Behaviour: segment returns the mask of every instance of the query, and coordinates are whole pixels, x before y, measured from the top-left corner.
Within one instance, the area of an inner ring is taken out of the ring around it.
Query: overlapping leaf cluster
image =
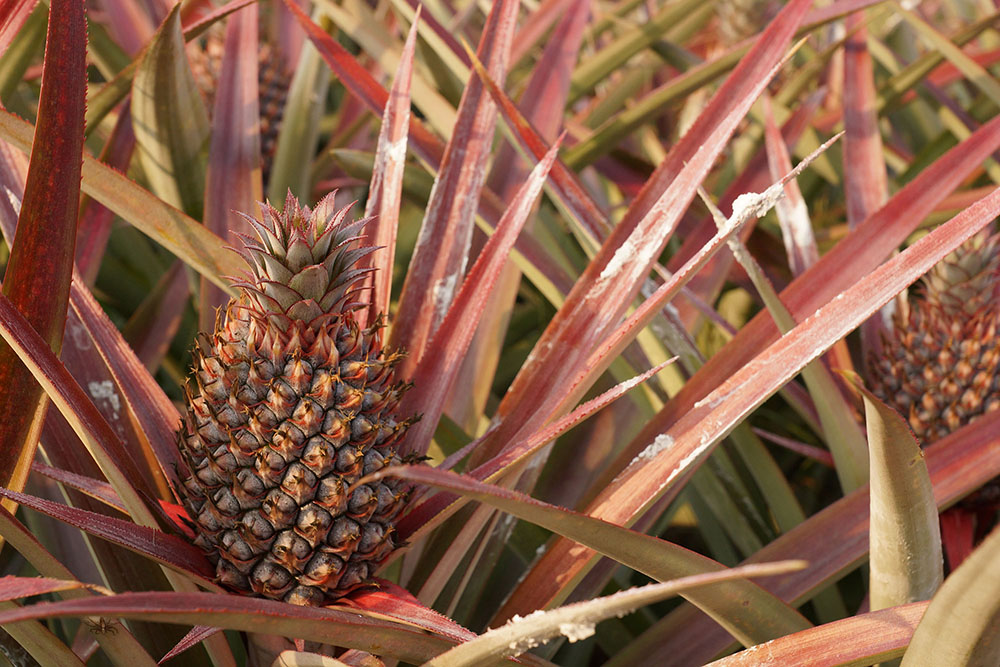
[[[0,496],[0,655],[51,665],[83,664],[97,655],[113,664],[152,665],[165,656],[189,664],[359,664],[378,659],[449,666],[516,660],[530,664],[759,664],[760,650],[781,664],[994,664],[1000,658],[989,638],[1000,611],[1000,533],[993,530],[962,564],[943,569],[938,513],[1000,474],[995,411],[921,449],[903,419],[865,390],[861,360],[878,354],[889,303],[1000,214],[997,12],[952,1],[918,7],[874,0],[740,2],[559,0],[458,3],[387,0],[103,2],[10,0],[0,8],[0,218],[7,258],[0,301]],[[315,202],[334,189],[340,204],[362,200],[372,252],[359,323],[388,314],[388,347],[408,351],[396,375],[414,384],[399,411],[423,416],[407,432],[400,451],[430,463],[381,470],[419,489],[396,529],[404,542],[372,585],[326,608],[306,608],[225,592],[193,538],[176,490],[184,464],[174,440],[195,331],[211,329],[242,268],[232,246],[260,200]]]

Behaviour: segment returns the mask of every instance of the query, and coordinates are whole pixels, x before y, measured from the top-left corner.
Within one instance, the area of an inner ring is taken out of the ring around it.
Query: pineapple
[[[911,427],[924,446],[942,438],[986,413],[1000,408],[1000,298],[1000,236],[984,232],[972,238],[934,267],[925,277],[916,298],[903,300],[895,314],[893,331],[883,335],[881,354],[871,356],[869,370],[874,392],[908,419]],[[1000,496],[1000,484],[995,480],[942,514],[942,534],[951,567],[956,567],[971,551],[974,542],[993,526]]]
[[[259,238],[245,237],[241,253],[252,271],[235,285],[241,291],[218,319],[213,336],[201,336],[195,353],[195,367],[186,387],[187,411],[179,432],[179,448],[190,470],[182,474],[184,502],[197,531],[196,542],[216,565],[218,581],[233,590],[302,605],[322,605],[366,583],[378,565],[395,549],[394,522],[403,509],[409,488],[403,481],[388,479],[351,488],[364,475],[401,461],[394,448],[410,423],[393,415],[407,384],[394,381],[393,368],[402,355],[382,353],[379,320],[362,329],[353,314],[361,304],[354,300],[370,269],[357,268],[358,262],[375,250],[360,244],[358,230],[366,221],[345,222],[349,207],[335,211],[332,192],[311,211],[289,194],[283,213],[264,203],[260,221],[245,215]]]

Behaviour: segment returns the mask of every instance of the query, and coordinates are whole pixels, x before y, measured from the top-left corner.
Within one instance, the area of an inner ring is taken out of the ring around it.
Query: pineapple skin
[[[402,462],[394,449],[410,422],[394,417],[401,395],[409,386],[393,379],[393,368],[401,355],[382,353],[379,321],[362,330],[353,317],[358,284],[371,270],[356,268],[358,261],[375,249],[360,247],[357,231],[364,220],[345,223],[347,209],[334,210],[332,192],[311,211],[289,195],[283,214],[264,203],[261,221],[246,216],[259,239],[245,238],[242,254],[252,269],[246,280],[236,283],[242,294],[229,303],[211,335],[199,337],[193,372],[186,386],[187,410],[178,434],[179,448],[189,470],[181,472],[183,501],[197,531],[195,542],[216,566],[217,580],[231,590],[302,605],[322,606],[366,584],[379,565],[396,547],[393,524],[405,507],[409,486],[403,481],[391,478],[351,488],[364,475]]]

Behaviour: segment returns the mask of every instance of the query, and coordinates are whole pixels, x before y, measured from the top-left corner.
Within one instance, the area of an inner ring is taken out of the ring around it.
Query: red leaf
[[[577,398],[558,389],[583,368],[597,343],[605,339],[632,302],[696,190],[737,125],[771,77],[811,0],[794,0],[787,5],[723,85],[694,124],[647,183],[643,191],[603,245],[533,349],[496,411],[502,422],[483,453],[490,456],[524,430],[531,430],[550,418],[556,410]]]
[[[201,551],[185,539],[123,520],[71,507],[29,495],[0,488],[0,496],[14,500],[18,503],[83,530],[89,534],[103,539],[177,569],[195,578],[203,578],[202,585],[214,587],[210,581],[216,573]]]
[[[419,9],[407,37],[382,119],[365,216],[373,218],[365,227],[367,242],[383,250],[364,259],[365,266],[377,266],[378,270],[370,279],[374,288],[368,311],[367,322],[373,322],[380,312],[387,312],[390,304],[396,242],[410,113],[410,91],[415,43],[420,14]]]
[[[6,52],[12,41],[27,19],[37,4],[37,0],[6,0],[0,7],[0,56]]]
[[[74,588],[79,588],[85,585],[79,582],[39,577],[2,576],[0,580],[0,600],[6,601]]]
[[[558,150],[558,141],[535,169],[513,199],[503,217],[462,284],[460,290],[430,344],[411,375],[413,383],[421,389],[405,395],[400,409],[402,414],[421,413],[423,418],[408,429],[402,451],[426,453],[443,408],[446,398],[452,387],[490,295],[517,237],[525,223],[539,195]]]
[[[61,348],[73,262],[81,178],[86,79],[86,27],[83,3],[78,0],[54,0],[51,4],[37,120],[17,233],[3,283],[3,292],[15,308],[26,314],[28,323],[53,350]],[[3,419],[0,423],[0,484],[22,488],[37,444],[39,411],[44,409],[41,388],[8,344],[0,346],[0,386],[4,387]]]
[[[706,398],[696,404],[668,430],[647,441],[656,453],[646,461],[635,460],[588,506],[589,515],[619,524],[628,524],[656,499],[675,496],[680,489],[679,480],[692,472],[722,438],[750,412],[831,345],[842,338],[887,301],[916,280],[939,260],[992,220],[1000,211],[1000,192],[1000,187],[988,196],[863,277],[830,301],[728,378]],[[540,581],[532,573],[548,571],[538,566],[523,580],[511,600],[500,613],[504,618],[529,606],[533,609],[543,607],[556,593],[560,586],[552,580]],[[581,552],[566,540],[561,540],[543,556],[543,563],[558,563],[568,580],[583,571],[594,552]]]
[[[232,213],[238,211],[253,214],[257,203],[263,200],[263,191],[260,160],[258,72],[258,6],[254,4],[229,18],[218,86],[212,117],[212,131],[205,190],[204,225],[237,248],[240,243],[236,233],[251,233],[250,225]],[[201,282],[200,330],[211,331],[214,327],[216,309],[228,302],[230,296],[203,278]]]
[[[453,301],[467,264],[476,212],[491,150],[496,120],[496,108],[477,77],[470,77],[459,105],[456,123],[442,159],[402,290],[397,314],[390,333],[389,348],[404,347],[408,352],[397,370],[402,377],[411,376]],[[517,0],[499,0],[492,5],[477,51],[477,57],[490,71],[493,78],[502,82],[505,77],[518,6]]]

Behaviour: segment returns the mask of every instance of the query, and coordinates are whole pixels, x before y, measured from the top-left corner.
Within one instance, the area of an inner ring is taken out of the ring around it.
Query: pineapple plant
[[[380,336],[381,320],[361,329],[354,315],[362,285],[372,269],[358,268],[358,263],[376,249],[362,245],[358,234],[366,219],[348,221],[349,207],[336,209],[332,192],[310,210],[289,194],[282,211],[261,203],[261,219],[246,216],[258,238],[246,238],[241,252],[251,272],[236,284],[240,291],[219,316],[213,336],[202,336],[195,351],[195,372],[187,387],[187,411],[179,436],[181,452],[190,469],[184,480],[184,501],[198,531],[196,542],[216,565],[218,580],[231,589],[302,605],[323,605],[367,583],[378,564],[394,550],[394,521],[405,506],[406,482],[392,478],[355,486],[360,477],[401,462],[394,450],[410,421],[397,418],[396,409],[407,385],[394,379],[393,368],[403,355],[383,352]]]
[[[902,27],[950,43],[995,75],[996,55],[980,33],[996,21],[951,1],[913,8],[789,0],[729,33],[717,3],[566,2],[408,3],[148,3],[102,0],[86,18],[79,0],[15,3],[1,33],[0,220],[10,253],[0,304],[5,409],[0,410],[0,570],[0,653],[54,665],[184,665],[349,664],[706,664],[756,664],[765,653],[781,664],[874,664],[905,655],[906,664],[999,664],[1000,655],[982,655],[1000,596],[1000,530],[942,582],[938,511],[1000,474],[995,447],[1000,414],[962,400],[908,403],[917,423],[973,421],[921,450],[900,416],[866,393],[866,433],[827,367],[824,352],[858,336],[853,330],[998,216],[1000,196],[991,159],[1000,144],[996,91],[939,59],[954,52],[912,40]],[[266,192],[297,195],[243,223],[232,211],[256,213],[268,164],[267,118],[247,111],[262,102],[262,33],[294,77]],[[915,294],[908,307],[928,313],[980,311],[979,288],[939,287]],[[211,40],[212,23],[226,27],[225,67],[196,85],[190,54]],[[849,119],[844,124],[851,151],[823,153],[795,182],[775,183]],[[324,194],[335,189],[365,203],[370,222],[353,221]],[[968,260],[933,281],[991,274],[992,259]],[[776,227],[766,211],[795,185],[802,196]],[[964,332],[968,359],[989,347],[990,324]],[[820,27],[846,20],[869,30],[851,43]],[[767,306],[723,319],[730,295]],[[968,101],[967,133],[939,117]],[[699,187],[718,205],[710,218],[692,202]],[[701,326],[720,329],[719,345],[697,347]],[[192,113],[201,92],[215,98],[211,116]],[[196,317],[206,321],[188,375]],[[926,237],[895,253],[916,230],[937,225]],[[722,12],[772,5],[734,0]],[[950,382],[940,353],[933,381]],[[888,178],[885,193],[868,175],[880,169]],[[752,109],[768,93],[773,114]],[[861,61],[877,44],[879,67]],[[679,593],[687,603],[651,606]]]

